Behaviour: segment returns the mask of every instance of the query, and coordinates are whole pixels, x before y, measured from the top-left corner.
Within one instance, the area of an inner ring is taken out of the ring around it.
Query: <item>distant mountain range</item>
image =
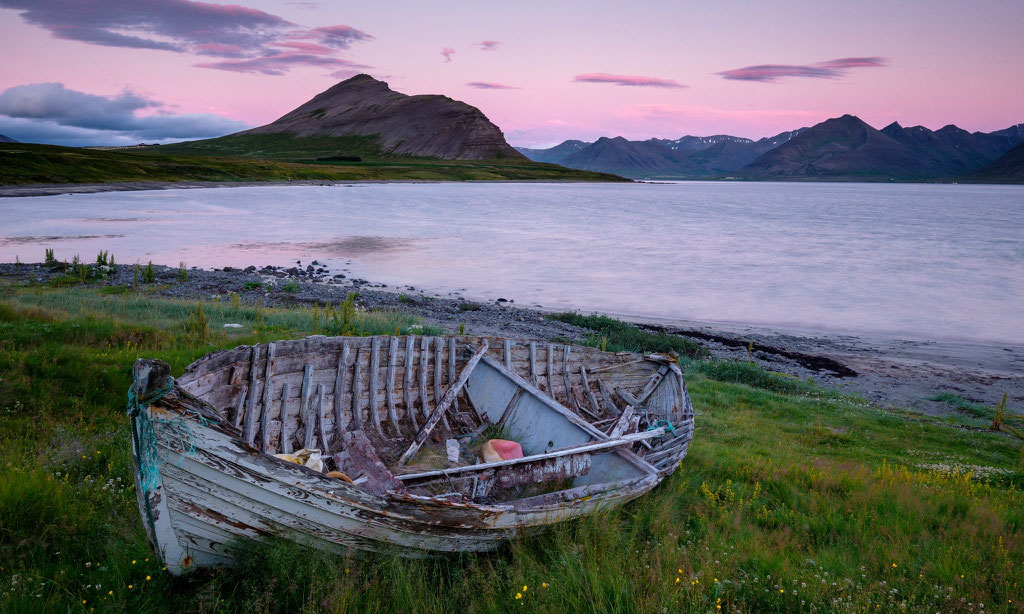
[[[921,126],[906,128],[895,122],[878,131],[853,115],[844,115],[807,128],[801,128],[758,140],[723,135],[630,141],[620,137],[603,137],[592,143],[572,140],[548,149],[518,149],[534,161],[551,162],[574,168],[613,173],[633,178],[733,178],[775,180],[819,180],[896,181],[965,179],[975,181],[1010,181],[1024,170],[1018,167],[1020,156],[1007,158],[1011,150],[1024,141],[1024,123],[991,133],[969,132],[952,125],[933,131]]]
[[[19,142],[15,140],[2,134],[0,134],[0,142],[14,143]]]

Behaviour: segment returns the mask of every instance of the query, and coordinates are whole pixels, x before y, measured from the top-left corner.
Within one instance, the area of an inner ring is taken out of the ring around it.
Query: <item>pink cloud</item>
[[[880,57],[853,57],[842,58],[806,65],[779,65],[771,64],[757,65],[724,71],[716,73],[726,79],[733,80],[765,82],[775,82],[782,78],[789,77],[820,78],[835,79],[844,76],[850,68],[873,67],[883,67],[887,65],[887,59]]]
[[[315,43],[296,41],[284,41],[273,44],[276,47],[284,47],[307,53],[322,55],[331,55],[336,52],[328,47]]]
[[[292,68],[301,67],[319,67],[339,69],[361,69],[370,67],[340,58],[297,52],[283,52],[254,58],[232,59],[216,62],[196,64],[197,67],[211,68],[236,72],[259,73],[270,75],[282,75]]]
[[[496,90],[517,89],[522,89],[517,87],[494,82],[485,82],[477,81],[475,82],[470,82],[466,84],[467,86],[479,89],[492,89]]]
[[[481,41],[473,44],[479,47],[483,51],[495,51],[502,44],[500,41],[487,40]]]
[[[452,61],[452,56],[455,52],[455,50],[447,47],[443,47],[440,53],[444,57],[444,61],[447,63]]]
[[[672,80],[646,76],[624,75],[616,75],[605,73],[590,73],[576,75],[573,80],[574,82],[597,83],[603,83],[624,86],[643,87],[674,88],[687,89],[690,87]]]

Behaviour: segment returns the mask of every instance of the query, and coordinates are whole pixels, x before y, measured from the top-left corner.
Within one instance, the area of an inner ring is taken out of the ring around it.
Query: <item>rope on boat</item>
[[[648,411],[644,406],[639,406],[635,409],[642,413],[643,419],[648,425],[646,431],[653,430],[663,426],[666,434],[671,433],[674,437],[678,437],[677,430],[675,426],[668,420],[664,419],[659,419],[652,422]]]
[[[179,466],[185,455],[195,454],[196,448],[191,430],[183,417],[167,420],[159,418],[152,418],[145,409],[159,401],[174,389],[174,378],[169,376],[168,381],[164,386],[140,397],[137,394],[134,385],[129,388],[128,397],[127,414],[138,423],[136,447],[139,458],[139,481],[144,492],[151,492],[160,482],[158,449],[155,424],[166,425],[168,429],[178,436],[180,451]],[[187,413],[197,418],[204,426],[209,424],[208,420],[196,412]]]

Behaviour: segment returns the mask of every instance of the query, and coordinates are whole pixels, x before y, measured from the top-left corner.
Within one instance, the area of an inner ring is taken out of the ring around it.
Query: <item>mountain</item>
[[[973,182],[998,183],[1024,183],[1024,140],[1022,142],[988,166],[963,178],[964,181]]]
[[[517,147],[518,151],[533,161],[560,164],[567,157],[590,145],[590,143],[577,140],[568,140],[556,146],[546,149],[532,149]]]
[[[17,143],[18,141],[4,135],[0,134],[0,142],[13,143]]]
[[[745,138],[726,135],[716,135],[705,137],[690,136],[688,135],[675,140],[661,139],[654,138],[649,140],[673,150],[682,151],[698,151],[707,149],[713,146],[728,142],[744,144],[752,144],[753,140]]]
[[[936,131],[932,131],[922,126],[905,128],[894,122],[880,131],[891,138],[907,146],[928,164],[936,168],[937,176],[950,176],[964,174],[978,169],[992,162],[1010,149],[1024,138],[1015,136],[1010,129],[1006,129],[1005,134],[976,132],[971,133],[954,125],[948,125]]]
[[[549,149],[518,149],[533,161],[557,163],[568,167],[614,173],[633,178],[698,178],[722,175],[738,170],[770,149],[790,139],[804,129],[800,129],[756,140],[727,135],[699,136],[685,136],[675,140],[654,138],[643,141],[629,141],[621,137],[599,139],[594,143],[571,140]]]
[[[338,159],[347,158],[394,156],[451,160],[526,159],[506,142],[501,131],[477,108],[441,95],[407,95],[391,90],[388,84],[365,74],[360,74],[337,84],[272,123],[224,137],[165,147],[170,150],[191,153],[272,157],[284,155]]]
[[[693,176],[697,171],[696,165],[690,163],[685,154],[674,151],[651,141],[630,141],[622,137],[602,137],[592,144],[562,159],[560,164],[572,168],[600,171],[630,177],[660,177]]]
[[[740,171],[740,176],[762,179],[815,179],[838,180],[843,179],[862,180],[897,179],[933,177],[941,173],[938,164],[916,155],[908,146],[879,131],[852,115],[843,115],[842,117],[829,119],[810,128],[776,148],[765,153]]]

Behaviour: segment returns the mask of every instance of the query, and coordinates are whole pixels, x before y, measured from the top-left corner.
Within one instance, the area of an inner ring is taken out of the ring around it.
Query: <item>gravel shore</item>
[[[949,390],[970,401],[994,405],[1004,392],[1009,394],[1008,408],[1020,412],[1024,403],[1024,346],[961,341],[937,341],[779,329],[717,323],[664,320],[653,321],[622,317],[642,328],[663,331],[694,339],[706,347],[714,358],[748,360],[748,343],[754,342],[752,358],[767,369],[814,380],[823,385],[859,395],[880,406],[909,409],[933,416],[953,413],[951,406],[930,400],[937,393]],[[459,298],[436,296],[415,286],[389,287],[335,273],[315,261],[288,267],[189,269],[187,282],[178,281],[178,268],[154,265],[156,295],[208,301],[229,300],[236,293],[243,303],[253,304],[260,299],[265,306],[308,305],[342,301],[350,292],[358,291],[358,305],[370,309],[398,309],[421,317],[425,322],[456,331],[461,323],[472,333],[525,338],[550,339],[554,337],[582,338],[590,331],[548,318],[545,311],[516,305],[512,296],[477,302]],[[2,263],[0,276],[26,281],[32,276],[43,283],[55,274],[39,264]],[[117,273],[104,283],[130,286],[135,278],[132,266],[120,266]]]

